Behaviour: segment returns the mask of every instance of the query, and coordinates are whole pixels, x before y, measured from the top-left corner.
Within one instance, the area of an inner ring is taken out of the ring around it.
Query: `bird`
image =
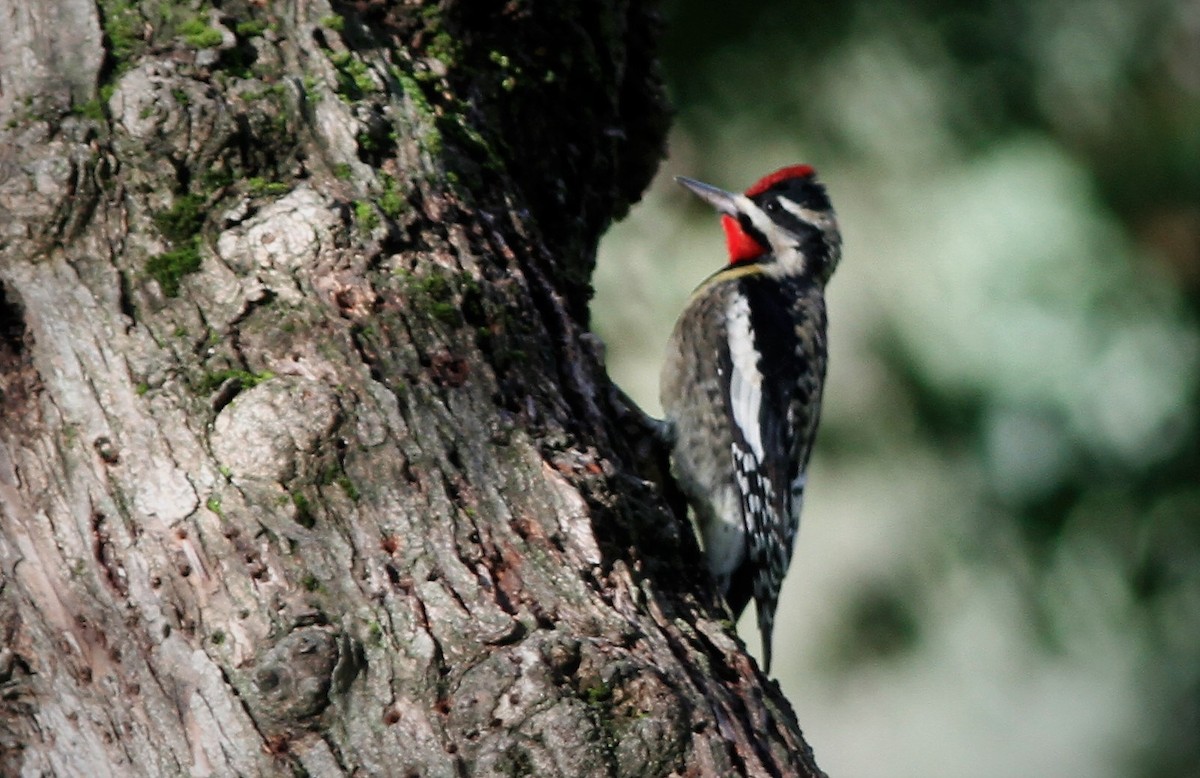
[[[736,621],[753,597],[762,641],[764,670],[770,674],[774,622],[782,581],[790,565],[803,502],[808,466],[818,426],[828,357],[825,289],[841,258],[843,238],[827,191],[811,165],[788,165],[765,176],[739,195],[681,175],[675,181],[717,210],[725,236],[729,262],[706,278],[692,294],[670,335],[660,381],[660,394],[672,471],[695,516],[708,569]]]

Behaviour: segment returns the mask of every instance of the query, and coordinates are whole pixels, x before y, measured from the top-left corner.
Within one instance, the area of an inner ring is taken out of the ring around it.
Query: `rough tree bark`
[[[819,774],[786,700],[755,668],[714,603],[680,510],[664,499],[659,455],[646,455],[646,431],[627,423],[587,333],[588,282],[600,233],[645,187],[662,152],[667,110],[653,60],[656,19],[638,0],[548,3],[448,0],[439,3],[197,0],[0,0],[0,716],[0,773],[30,775],[646,775]]]

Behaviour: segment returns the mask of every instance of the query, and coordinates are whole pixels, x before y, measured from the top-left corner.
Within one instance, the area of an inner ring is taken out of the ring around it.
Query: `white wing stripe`
[[[735,296],[726,312],[730,354],[732,367],[729,387],[729,403],[734,420],[759,464],[764,461],[764,456],[760,423],[760,413],[762,398],[762,376],[758,368],[758,355],[754,345],[748,302],[744,297]]]

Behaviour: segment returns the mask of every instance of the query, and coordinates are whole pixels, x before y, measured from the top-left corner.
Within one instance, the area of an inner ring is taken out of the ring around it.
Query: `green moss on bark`
[[[163,293],[168,297],[175,297],[179,295],[181,279],[185,276],[199,270],[201,266],[200,241],[199,237],[195,237],[174,248],[151,257],[147,262],[145,268],[147,274],[157,281]]]

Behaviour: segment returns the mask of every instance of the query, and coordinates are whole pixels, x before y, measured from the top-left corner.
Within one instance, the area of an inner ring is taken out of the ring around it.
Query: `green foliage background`
[[[1162,0],[1017,0],[1013,2],[763,2],[737,6],[705,0],[668,1],[664,64],[678,112],[669,158],[653,189],[602,245],[593,312],[615,378],[649,410],[657,410],[657,372],[667,334],[691,287],[723,261],[718,221],[669,182],[678,173],[734,189],[781,165],[809,161],[822,173],[840,213],[847,253],[830,290],[833,351],[824,418],[797,555],[781,606],[776,668],[825,770],[847,776],[1200,776],[1200,192],[1200,3]],[[756,648],[752,617],[740,632]]]

